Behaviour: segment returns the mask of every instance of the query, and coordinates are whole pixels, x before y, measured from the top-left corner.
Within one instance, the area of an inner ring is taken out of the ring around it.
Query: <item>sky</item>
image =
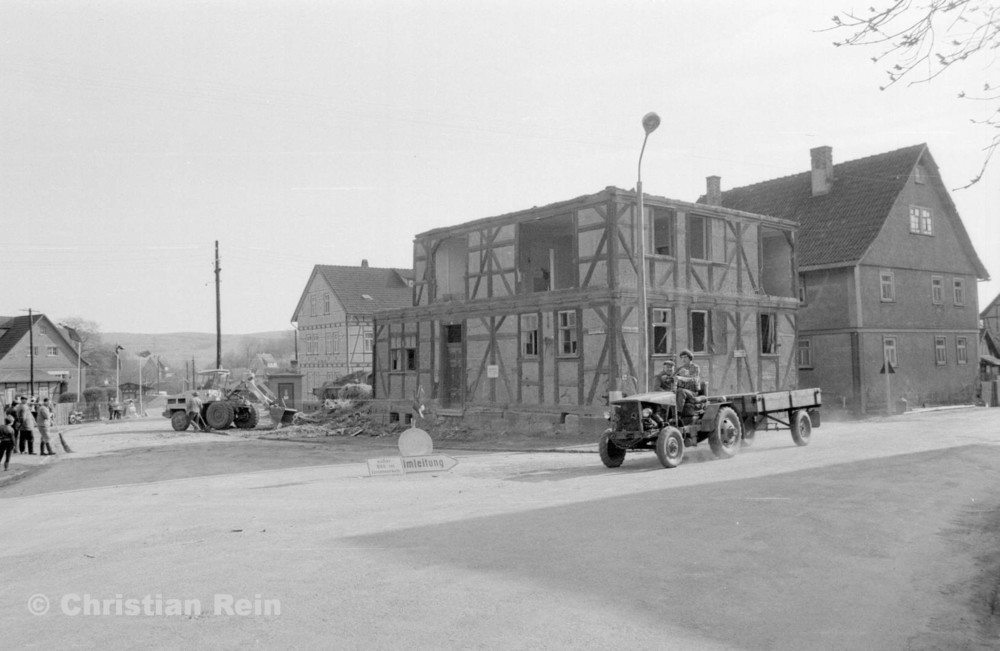
[[[720,175],[723,190],[808,170],[810,148],[831,145],[835,163],[927,142],[949,189],[963,185],[979,172],[990,131],[971,122],[986,116],[988,105],[957,99],[958,92],[981,89],[993,60],[972,60],[932,82],[883,90],[885,66],[871,63],[875,50],[832,46],[843,34],[825,31],[834,14],[874,4],[849,0],[676,0],[359,1],[7,0],[0,2],[0,217],[7,234],[0,260],[0,316],[42,311],[55,320],[77,317],[98,323],[102,332],[216,332],[215,241],[219,245],[222,330],[225,335],[286,330],[315,264],[411,268],[415,233],[595,193],[608,186],[635,188],[644,114],[657,111],[663,123],[649,138],[641,166],[646,193],[693,202],[704,192],[706,176]],[[978,185],[950,193],[992,281],[978,283],[981,308],[1000,292],[1000,230],[994,225],[1000,203],[1000,156]]]

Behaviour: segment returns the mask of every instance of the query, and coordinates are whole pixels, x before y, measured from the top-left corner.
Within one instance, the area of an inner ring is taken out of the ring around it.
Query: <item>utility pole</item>
[[[29,396],[34,396],[34,356],[33,333],[33,319],[32,308],[28,308],[29,324]]]
[[[216,369],[222,369],[222,346],[221,323],[220,282],[219,245],[218,239],[215,242],[215,278],[216,300],[216,315],[217,337],[217,346]]]

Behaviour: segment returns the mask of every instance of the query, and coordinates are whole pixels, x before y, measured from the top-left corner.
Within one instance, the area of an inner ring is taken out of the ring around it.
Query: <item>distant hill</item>
[[[118,344],[131,354],[147,351],[177,365],[193,358],[199,368],[214,367],[216,359],[216,334],[187,332],[158,334],[146,334],[115,332],[101,332],[101,340],[106,344]],[[258,352],[270,352],[277,358],[290,358],[294,351],[294,333],[290,331],[274,331],[237,335],[222,335],[222,357],[233,356],[243,359]]]

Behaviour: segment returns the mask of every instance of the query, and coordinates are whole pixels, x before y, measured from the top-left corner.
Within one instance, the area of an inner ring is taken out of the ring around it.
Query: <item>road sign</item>
[[[404,471],[401,457],[385,457],[381,458],[368,459],[367,463],[370,476],[393,475],[403,475]]]
[[[404,472],[408,473],[419,472],[446,471],[457,465],[457,460],[451,457],[441,454],[437,455],[402,457],[402,464]]]

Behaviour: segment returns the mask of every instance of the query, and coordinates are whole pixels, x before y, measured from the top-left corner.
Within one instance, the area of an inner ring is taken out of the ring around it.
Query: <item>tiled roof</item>
[[[412,290],[405,280],[412,278],[412,271],[387,268],[323,265],[316,265],[316,272],[322,275],[349,315],[356,316],[369,316],[378,310],[412,307]]]
[[[797,252],[799,266],[808,266],[855,262],[861,259],[880,232],[891,208],[908,180],[914,167],[926,150],[926,145],[922,144],[834,165],[834,182],[828,194],[812,197],[811,171],[722,192],[722,206],[752,213],[768,215],[797,221],[800,225]]]
[[[4,331],[0,337],[0,359],[4,358],[28,332],[29,316],[4,317],[0,316],[0,328]],[[35,323],[43,316],[39,314],[36,314],[31,317]]]

